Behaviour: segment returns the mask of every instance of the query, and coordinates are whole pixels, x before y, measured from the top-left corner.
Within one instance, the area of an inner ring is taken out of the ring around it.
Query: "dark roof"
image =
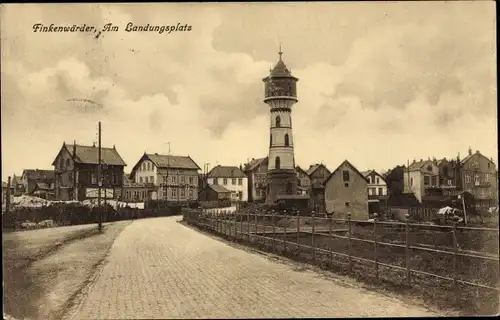
[[[329,171],[327,167],[323,164],[314,164],[313,166],[312,164],[306,172],[309,176],[311,175],[317,170],[321,167],[323,167],[328,171]]]
[[[25,169],[24,171],[23,169],[22,177],[25,176],[29,179],[42,180],[54,180],[55,178],[55,172],[54,170],[50,170],[30,169]]]
[[[253,159],[249,162],[249,163],[245,165],[245,171],[252,171],[259,167],[264,161],[268,159],[268,157],[263,157],[265,158]]]
[[[187,169],[191,169],[202,170],[194,161],[190,156],[182,156],[166,155],[162,155],[156,153],[152,154],[146,154],[147,158],[153,162],[156,167],[161,168],[170,168]]]
[[[208,177],[215,177],[220,178],[218,177],[235,178],[242,178],[246,177],[242,170],[235,166],[224,166],[218,165],[210,170],[209,174],[208,172]]]
[[[297,171],[301,172],[306,175],[308,175],[306,171],[301,168],[300,166],[296,166],[295,169]]]
[[[355,167],[347,160],[344,160],[330,175],[325,181],[324,183],[326,186],[326,184],[343,165],[346,165],[350,167],[355,172],[360,176],[368,183],[368,182],[365,176]]]
[[[99,148],[95,146],[90,146],[76,145],[76,152],[75,163],[88,164],[98,164],[98,156]],[[102,164],[122,166],[126,166],[126,164],[119,154],[115,147],[111,148],[101,147],[101,154]],[[64,142],[62,149],[65,148],[69,153],[69,154],[73,155],[73,149],[75,145],[71,144],[65,144]],[[52,164],[55,165],[57,157]]]
[[[53,186],[54,185],[50,185],[46,183],[37,183],[36,186],[36,190],[50,190],[54,189]]]
[[[208,187],[209,187],[213,190],[218,193],[230,193],[231,191],[220,185],[208,185]]]
[[[361,174],[366,177],[374,170],[368,170],[366,171],[362,171]]]

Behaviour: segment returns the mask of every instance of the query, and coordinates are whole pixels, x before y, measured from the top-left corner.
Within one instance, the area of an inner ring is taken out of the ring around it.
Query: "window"
[[[292,194],[292,184],[291,182],[287,182],[286,187],[286,193],[288,194]]]
[[[180,196],[181,198],[185,198],[185,189],[181,189],[180,192]]]
[[[189,178],[189,184],[193,184],[194,180],[193,177],[189,177],[188,180]]]
[[[424,185],[429,185],[430,183],[430,177],[428,176],[424,176]]]
[[[348,170],[344,170],[343,173],[343,181],[345,182],[349,182],[350,177],[349,172]]]
[[[168,179],[167,181],[168,177],[166,176],[163,177],[163,181],[166,185],[168,183]]]
[[[275,169],[280,169],[280,158],[279,156],[275,158]]]
[[[177,190],[175,189],[171,189],[171,193],[172,197],[176,197],[177,195]]]
[[[378,188],[378,195],[383,195],[383,188]]]
[[[289,145],[289,135],[287,134],[285,134],[284,139],[285,146],[288,147]]]
[[[97,182],[96,174],[93,172],[91,174],[91,184],[96,184]]]
[[[69,178],[69,182],[72,183],[73,181],[73,173],[70,172],[68,176]]]
[[[488,182],[490,181],[490,174],[486,173],[485,176],[485,181]]]
[[[376,179],[376,184],[380,184],[380,181],[378,177]]]
[[[372,182],[372,181],[371,177],[368,177],[368,184],[371,184]]]
[[[149,181],[150,183],[154,183],[154,176],[150,176]]]
[[[243,179],[242,178],[238,178],[238,185],[242,185],[242,181]]]
[[[347,207],[350,207],[350,202],[345,202],[345,206]]]
[[[476,174],[475,177],[475,184],[477,187],[480,183],[480,180],[479,175]]]
[[[450,179],[448,179],[448,185],[451,186],[452,184],[452,180]]]
[[[301,181],[299,178],[297,181],[297,186],[301,187],[299,186],[301,186]]]
[[[70,160],[68,159],[66,159],[66,167],[69,167],[70,163]]]
[[[142,168],[145,172],[147,169],[145,161],[142,165]]]
[[[176,181],[176,177],[174,176],[172,176],[172,183],[174,183],[175,185]]]
[[[149,177],[144,177],[144,182],[147,183],[149,182]]]
[[[413,178],[411,178],[410,181],[410,185],[413,185]]]
[[[428,171],[432,171],[432,166],[430,165],[428,165],[427,168]]]
[[[191,188],[189,191],[189,198],[193,198],[193,191]]]
[[[236,178],[232,178],[232,185],[236,185]]]
[[[117,175],[114,173],[112,173],[112,184],[117,184],[118,182]]]
[[[275,122],[275,127],[280,127],[281,123],[281,119],[279,115],[277,117],[276,115]]]
[[[272,144],[272,133],[270,136],[270,141],[269,145],[271,148]]]
[[[227,185],[227,178],[223,178],[223,185]]]
[[[185,183],[185,176],[180,176],[180,183]]]
[[[465,177],[466,182],[469,183],[470,183],[470,175],[468,174],[466,174]]]
[[[491,163],[488,163],[487,166],[489,170],[491,167]]]
[[[238,193],[238,199],[241,200],[242,200],[242,193],[240,190]]]
[[[139,177],[139,183],[143,183],[143,177]]]
[[[436,176],[432,176],[431,178],[432,184],[432,186],[436,186],[437,184],[437,177]]]

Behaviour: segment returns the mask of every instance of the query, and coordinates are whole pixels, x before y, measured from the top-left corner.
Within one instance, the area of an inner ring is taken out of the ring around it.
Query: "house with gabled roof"
[[[473,153],[471,148],[469,148],[467,156],[460,161],[462,185],[464,190],[472,194],[475,199],[476,207],[485,209],[499,205],[498,204],[498,174],[497,167],[492,158],[489,158],[484,155],[478,150]]]
[[[439,174],[440,172],[437,163],[429,158],[428,160],[413,161],[408,167],[404,175],[404,185],[408,192],[414,193],[419,202],[423,201],[425,196],[441,192],[439,181]]]
[[[170,201],[182,204],[197,201],[198,197],[198,173],[201,169],[195,161],[190,156],[164,155],[156,153],[146,153],[146,151],[133,168],[130,175],[131,180],[137,184],[142,184],[153,185],[155,189],[151,194],[150,198]]]
[[[305,170],[303,170],[300,166],[296,166],[295,170],[297,175],[297,189],[299,194],[302,195],[309,195],[311,190],[311,179],[310,177]]]
[[[243,172],[243,168],[239,168],[235,166],[227,166],[217,165],[211,169],[207,175],[207,183],[210,185],[221,185],[225,188],[231,191],[231,201],[248,201],[248,180],[247,175]]]
[[[222,186],[223,185],[208,184],[200,191],[198,197],[200,201],[213,203],[215,207],[221,206],[222,205],[226,205],[230,204],[231,198],[231,191]]]
[[[356,220],[366,220],[369,218],[368,197],[367,189],[368,181],[366,177],[353,165],[346,159],[332,172],[325,182],[325,204],[326,212],[333,215],[334,218],[346,218],[349,211],[351,214],[351,219]]]
[[[254,158],[246,164],[244,165],[243,170],[247,177],[248,181],[248,202],[264,202],[266,197],[267,183],[268,157],[256,158]]]
[[[23,185],[23,188],[27,194],[32,194],[38,183],[44,183],[49,185],[53,184],[55,179],[55,175],[54,170],[30,169],[24,169],[19,182]]]
[[[115,146],[111,148],[107,147],[101,147],[101,178],[98,177],[99,152],[99,148],[94,145],[90,146],[71,144],[67,144],[64,142],[53,162],[55,178],[55,197],[59,200],[75,200],[82,201],[88,198],[94,198],[97,194],[97,190],[99,186],[99,180],[103,190],[102,195],[108,198],[116,199],[120,199],[123,183],[123,172],[126,164],[118,152]]]
[[[320,163],[312,165],[308,168],[306,172],[310,178],[310,195],[311,199],[310,203],[316,211],[323,212],[325,211],[324,202],[325,204],[325,193],[324,195],[325,188],[324,181],[329,177],[331,172],[324,164]]]

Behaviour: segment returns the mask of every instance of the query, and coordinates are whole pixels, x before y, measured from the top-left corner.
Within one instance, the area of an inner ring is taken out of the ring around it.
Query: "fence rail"
[[[233,239],[249,243],[262,243],[275,253],[291,253],[295,247],[295,254],[307,250],[312,251],[308,260],[316,261],[319,255],[326,255],[330,265],[346,263],[334,258],[335,257],[347,259],[347,272],[352,273],[355,266],[360,263],[372,265],[373,276],[378,281],[380,277],[380,266],[404,272],[405,284],[410,287],[418,282],[416,278],[420,275],[448,282],[455,294],[454,300],[458,303],[462,299],[460,285],[468,286],[478,290],[486,290],[497,297],[500,291],[498,287],[498,272],[488,270],[498,270],[499,257],[497,249],[496,254],[461,249],[457,239],[457,233],[473,231],[492,234],[498,239],[499,229],[458,227],[456,223],[451,226],[432,226],[410,223],[407,214],[405,223],[380,222],[376,218],[371,222],[351,220],[349,213],[347,219],[316,217],[313,213],[312,217],[271,213],[239,213],[207,212],[192,210],[183,213],[185,222],[206,229]],[[446,235],[451,234],[451,246],[432,247],[411,240],[419,234],[411,231],[419,228],[426,230],[438,230]],[[458,261],[465,258],[493,264],[486,272],[493,272],[493,276],[484,276],[473,280],[463,276],[466,268]],[[420,261],[425,259],[427,264],[436,264],[439,259],[452,258],[451,266],[444,266],[448,274],[438,274],[435,270],[431,271],[418,269],[412,266],[419,251],[438,258],[419,257]],[[359,223],[371,229],[372,239],[355,235],[353,229]],[[398,251],[403,251],[404,259],[399,265],[391,260],[397,260],[393,251],[394,257],[388,256],[385,246]],[[383,241],[382,237],[394,237],[397,229],[404,229],[404,241],[392,242]],[[359,243],[371,246],[371,258],[363,257],[364,252]],[[347,242],[347,250],[341,250],[342,244],[331,242],[335,239]],[[306,244],[302,241],[304,237],[309,237],[310,242]],[[490,283],[479,283],[489,279]],[[390,261],[380,261],[387,257]],[[394,229],[387,231],[388,226]],[[276,245],[280,245],[280,251]],[[343,235],[338,233],[348,233]]]

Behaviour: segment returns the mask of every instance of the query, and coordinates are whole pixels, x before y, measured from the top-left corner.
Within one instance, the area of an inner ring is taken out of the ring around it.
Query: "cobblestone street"
[[[248,318],[271,317],[347,317],[435,316],[437,315],[420,307],[408,305],[396,299],[347,284],[335,279],[327,279],[312,271],[298,271],[293,265],[274,262],[261,255],[233,247],[178,223],[179,217],[161,218],[136,220],[120,234],[113,245],[106,264],[84,297],[72,310],[73,319],[192,318]]]

